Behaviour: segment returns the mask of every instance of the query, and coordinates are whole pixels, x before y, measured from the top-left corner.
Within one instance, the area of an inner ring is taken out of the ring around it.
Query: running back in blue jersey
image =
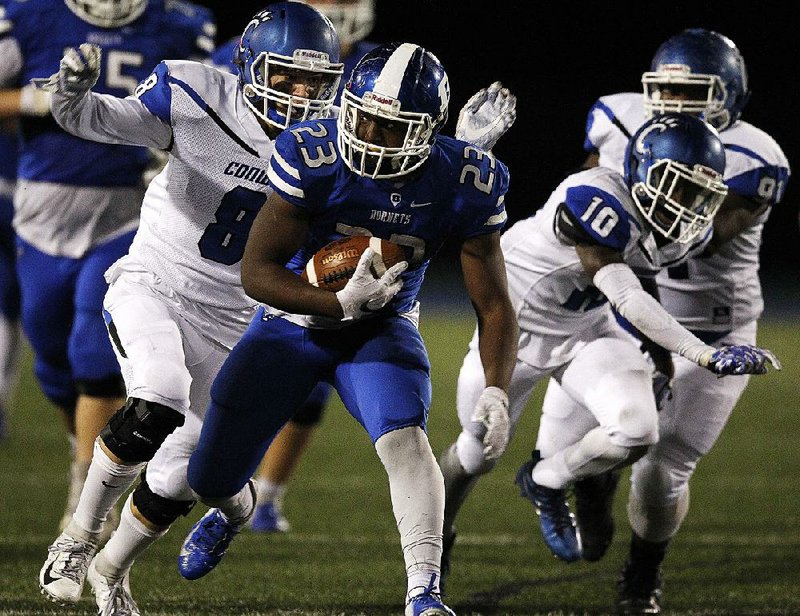
[[[504,205],[504,196],[509,184],[509,174],[505,165],[491,155],[464,142],[449,137],[439,136],[425,165],[402,185],[357,176],[347,168],[336,147],[337,133],[336,120],[330,119],[303,122],[284,132],[277,138],[268,176],[273,187],[288,202],[308,210],[312,219],[307,241],[287,266],[299,274],[311,256],[322,246],[345,235],[372,235],[409,247],[412,253],[408,269],[402,276],[405,285],[390,305],[395,312],[403,313],[412,308],[429,261],[449,236],[460,241],[502,230],[507,218]]]
[[[42,0],[11,0],[7,3],[2,38],[12,37],[16,42],[23,61],[19,79],[20,83],[27,83],[33,78],[45,78],[57,72],[64,50],[84,42],[94,43],[102,47],[104,56],[102,72],[93,91],[123,97],[131,93],[161,59],[205,58],[213,50],[214,20],[210,10],[191,3],[151,0],[142,16],[127,26],[116,29],[99,28],[80,19],[62,1]],[[87,186],[137,186],[148,160],[146,148],[90,143],[65,132],[50,118],[42,119],[24,118],[21,124],[22,150],[19,167],[19,177],[29,180]]]

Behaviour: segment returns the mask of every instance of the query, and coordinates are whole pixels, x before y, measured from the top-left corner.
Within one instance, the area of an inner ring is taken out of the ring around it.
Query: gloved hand
[[[20,111],[23,116],[44,117],[50,115],[50,109],[49,105],[51,96],[49,91],[38,88],[31,83],[22,87],[20,91]]]
[[[36,87],[69,97],[81,97],[93,87],[99,78],[101,61],[101,50],[99,46],[87,43],[82,43],[77,50],[71,47],[66,50],[60,62],[59,72],[46,79],[34,79],[30,81]]]
[[[367,247],[362,254],[354,272],[344,288],[335,293],[344,313],[343,321],[360,319],[367,314],[381,309],[392,299],[403,286],[403,282],[399,278],[400,274],[408,267],[408,263],[403,261],[391,267],[379,278],[375,278],[370,270],[372,261],[375,256],[375,250]]]
[[[482,439],[484,446],[484,454],[487,459],[492,460],[499,458],[505,452],[510,436],[509,402],[506,392],[497,387],[491,386],[485,388],[477,402],[470,420],[483,424],[487,430]]]
[[[653,373],[652,382],[652,386],[655,398],[657,410],[661,411],[665,402],[672,398],[672,383],[670,377],[662,372],[657,370]]]
[[[455,131],[455,138],[468,142],[487,151],[491,150],[497,142],[513,124],[516,118],[516,97],[499,82],[494,82],[487,88],[483,88],[471,97],[460,111]]]
[[[718,376],[752,374],[765,374],[768,370],[770,364],[779,371],[782,367],[777,357],[771,351],[750,345],[735,345],[723,347],[715,351],[704,366]]]

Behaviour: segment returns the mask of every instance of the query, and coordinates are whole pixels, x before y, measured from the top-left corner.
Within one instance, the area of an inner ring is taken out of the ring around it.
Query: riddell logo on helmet
[[[330,64],[328,53],[305,49],[296,49],[293,53],[293,62],[300,64],[308,64],[312,65],[317,64],[322,64],[326,65]]]
[[[363,97],[364,104],[367,104],[382,108],[386,108],[393,113],[399,112],[401,104],[399,100],[387,96],[372,92],[366,92]]]
[[[680,74],[687,74],[691,73],[691,67],[685,64],[680,64],[675,63],[671,64],[663,64],[658,67],[660,72]]]
[[[321,259],[321,265],[325,265],[333,261],[346,260],[351,258],[355,258],[359,256],[359,251],[356,249],[346,249],[348,250],[341,251],[328,255]]]

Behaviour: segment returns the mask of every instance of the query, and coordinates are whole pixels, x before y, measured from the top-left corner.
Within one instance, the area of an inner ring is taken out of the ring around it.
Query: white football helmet
[[[93,25],[105,28],[117,28],[132,22],[142,15],[147,6],[148,0],[65,0],[66,5],[81,19]]]

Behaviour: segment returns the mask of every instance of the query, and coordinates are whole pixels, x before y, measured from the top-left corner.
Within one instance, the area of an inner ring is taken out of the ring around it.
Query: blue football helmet
[[[666,113],[652,118],[644,123],[631,138],[626,149],[624,164],[625,179],[637,208],[653,229],[669,240],[680,243],[688,243],[707,232],[727,193],[727,187],[723,181],[725,165],[725,150],[716,130],[702,120],[684,113]]]
[[[339,0],[332,2],[320,2],[313,0],[305,0],[316,8],[330,19],[338,34],[342,46],[355,44],[367,37],[373,28],[375,20],[375,0]]]
[[[450,92],[447,74],[438,59],[420,46],[409,43],[390,43],[381,45],[364,55],[354,69],[342,93],[341,110],[338,119],[338,145],[346,165],[356,174],[377,179],[394,178],[405,175],[419,168],[429,155],[436,136],[447,120]],[[358,126],[363,116],[405,131],[400,147],[390,147],[367,142],[358,136]]]
[[[750,96],[746,69],[743,57],[734,43],[728,38],[718,33],[699,28],[685,30],[669,39],[659,47],[651,63],[650,71],[643,73],[644,104],[646,117],[667,112],[682,112],[698,115],[719,130],[723,130],[734,124],[739,118]],[[664,95],[663,90],[678,91],[690,100],[682,100]]]
[[[308,4],[289,1],[269,4],[255,15],[246,26],[234,55],[233,62],[236,67],[245,102],[254,114],[267,124],[280,129],[312,117],[327,117],[333,104],[343,70],[343,64],[339,62],[339,38],[330,20]],[[306,96],[299,96],[294,91],[294,83],[305,84]],[[289,76],[286,80],[277,81],[281,76]]]
[[[65,0],[66,5],[81,19],[93,25],[104,28],[117,28],[132,22],[142,15],[148,4],[148,0]]]

